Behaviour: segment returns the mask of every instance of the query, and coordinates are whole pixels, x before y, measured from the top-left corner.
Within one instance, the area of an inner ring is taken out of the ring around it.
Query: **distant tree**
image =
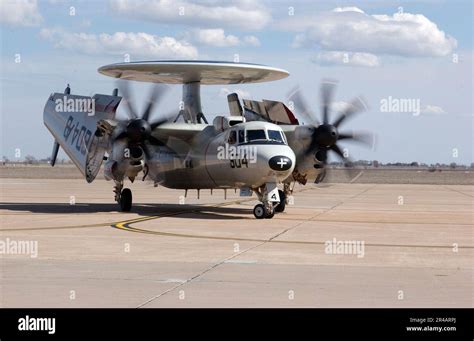
[[[373,160],[372,163],[373,167],[378,168],[379,166],[379,161],[377,160]]]
[[[410,165],[412,167],[418,167],[419,166],[418,162],[411,162]]]
[[[35,157],[31,155],[26,155],[25,158],[25,163],[28,164],[32,164],[37,163],[37,161]]]
[[[50,163],[51,159],[51,157],[49,156],[45,158],[41,158],[39,161],[42,163]]]
[[[456,167],[457,166],[455,162],[451,162],[453,163],[450,163],[449,167],[452,169],[455,169]]]

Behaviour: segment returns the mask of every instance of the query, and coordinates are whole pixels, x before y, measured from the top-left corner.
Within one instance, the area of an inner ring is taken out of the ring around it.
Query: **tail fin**
[[[239,101],[239,98],[237,93],[232,93],[227,96],[227,97],[230,114],[234,116],[243,116],[243,111]]]
[[[56,160],[57,152],[60,146],[66,153],[85,177],[88,182],[92,182],[96,176],[100,168],[107,146],[106,136],[103,136],[97,128],[97,123],[101,120],[114,118],[116,110],[122,97],[97,94],[92,97],[73,95],[65,93],[55,93],[50,96],[45,105],[43,117],[44,123],[53,136],[55,141],[51,163],[53,167]]]

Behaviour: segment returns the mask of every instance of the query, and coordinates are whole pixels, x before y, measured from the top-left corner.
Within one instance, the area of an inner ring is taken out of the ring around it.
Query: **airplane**
[[[217,116],[210,125],[201,108],[200,86],[204,85],[260,83],[278,80],[290,76],[286,70],[256,64],[209,61],[169,61],[165,60],[110,64],[99,68],[98,73],[118,79],[118,86],[111,95],[97,94],[90,96],[72,95],[69,85],[63,93],[52,93],[45,104],[43,117],[45,125],[54,138],[51,166],[55,165],[60,146],[90,183],[95,179],[104,160],[104,179],[114,182],[115,200],[123,212],[132,210],[132,191],[123,185],[127,177],[132,183],[141,174],[142,180],[151,179],[156,185],[188,191],[199,190],[240,189],[240,196],[250,196],[255,193],[259,202],[252,211],[256,219],[270,219],[276,213],[285,211],[295,183],[306,184],[309,179],[319,184],[324,178],[329,151],[333,151],[345,164],[351,165],[350,159],[336,143],[340,140],[352,140],[369,145],[374,136],[366,133],[341,133],[338,129],[346,119],[365,109],[366,103],[359,97],[350,102],[334,122],[330,123],[330,108],[335,82],[326,80],[321,86],[322,122],[318,120],[304,100],[298,87],[289,96],[289,102],[305,122],[301,123],[283,102],[267,100],[259,101],[240,99],[236,92],[228,95],[229,116]],[[179,110],[174,112],[175,118],[163,115],[157,120],[151,120],[152,113],[170,84],[182,84],[183,90]],[[155,83],[144,111],[140,115],[134,107],[128,86],[130,80]],[[116,118],[116,110],[122,102],[128,115],[127,121]]]

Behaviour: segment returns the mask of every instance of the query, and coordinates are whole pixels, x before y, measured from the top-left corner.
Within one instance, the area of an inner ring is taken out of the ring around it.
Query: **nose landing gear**
[[[281,190],[279,190],[278,193],[279,193],[280,201],[275,207],[275,210],[277,213],[284,212],[286,205],[286,194]]]
[[[264,205],[262,204],[258,204],[254,207],[253,211],[253,215],[254,213],[255,218],[259,219],[263,219],[264,218],[266,214]]]
[[[254,190],[258,198],[261,203],[256,205],[253,210],[254,216],[258,219],[264,219],[262,218],[270,219],[274,217],[275,212],[275,208],[281,201],[277,185],[274,183],[267,183],[259,188]]]
[[[285,182],[283,186],[283,190],[278,190],[280,201],[275,207],[275,210],[277,213],[284,212],[284,211],[287,205],[291,203],[291,198],[293,191],[294,185],[292,189],[291,186],[291,182]]]
[[[270,208],[262,204],[258,204],[254,207],[253,211],[254,215],[257,219],[261,219],[265,218],[270,219],[274,216],[275,212],[275,210],[273,206]]]

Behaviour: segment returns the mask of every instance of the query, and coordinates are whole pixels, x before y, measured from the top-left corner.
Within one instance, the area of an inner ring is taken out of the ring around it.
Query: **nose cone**
[[[237,178],[236,183],[253,188],[257,188],[268,183],[278,183],[285,180],[292,175],[296,162],[296,158],[292,149],[288,145],[272,144],[262,144],[260,145],[251,145],[246,147],[252,148],[248,150],[248,168],[246,165],[240,168],[234,168],[232,175]],[[220,167],[218,170],[219,175],[224,177],[227,172]]]
[[[296,160],[295,154],[289,146],[285,145],[264,145],[259,147],[257,155],[258,159],[258,168],[264,175],[262,179],[264,184],[266,182],[282,181],[292,174],[295,166]]]
[[[278,155],[270,158],[268,162],[269,166],[272,170],[279,171],[286,171],[292,168],[293,162],[290,157],[282,155]]]

